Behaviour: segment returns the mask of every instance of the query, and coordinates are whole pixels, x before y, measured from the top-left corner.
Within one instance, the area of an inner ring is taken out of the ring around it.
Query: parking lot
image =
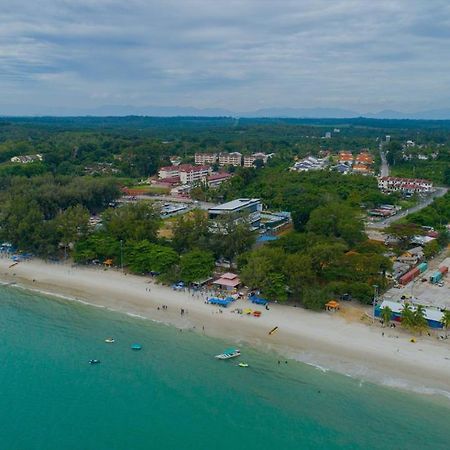
[[[450,274],[445,275],[439,284],[433,284],[429,282],[430,277],[438,268],[434,268],[426,271],[418,277],[412,282],[405,286],[400,288],[393,288],[386,292],[384,296],[385,300],[401,301],[404,296],[409,302],[414,303],[421,304],[425,306],[434,306],[436,307],[450,309]],[[450,267],[450,257],[448,257],[439,264],[438,267],[445,266]]]

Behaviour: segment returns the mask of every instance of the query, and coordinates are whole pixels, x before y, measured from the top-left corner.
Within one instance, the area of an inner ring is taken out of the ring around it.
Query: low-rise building
[[[348,174],[351,170],[351,166],[347,164],[343,163],[340,163],[335,166],[332,167],[332,169],[342,174]]]
[[[175,177],[179,177],[181,184],[188,184],[204,180],[211,172],[211,166],[194,166],[190,164],[181,164],[177,166],[169,166],[161,167],[159,171],[159,179],[174,179]]]
[[[178,177],[179,175],[179,165],[177,166],[174,165],[170,166],[165,166],[160,168],[158,174],[158,175],[160,179],[164,179],[174,177]]]
[[[300,171],[323,170],[326,166],[327,162],[327,158],[316,158],[312,156],[309,156],[295,163],[291,170]]]
[[[426,193],[433,192],[433,184],[431,181],[423,179],[400,178],[398,177],[380,177],[378,180],[378,186],[381,190],[389,192],[394,192],[398,191],[411,194],[418,193]]]
[[[230,153],[220,153],[219,156],[219,165],[222,166],[241,166],[242,164],[242,154],[238,152],[232,152]]]
[[[203,165],[214,164],[218,161],[218,157],[217,153],[195,153],[195,164],[199,165]]]
[[[366,165],[364,164],[358,164],[358,163],[353,166],[353,172],[356,173],[366,175],[371,173],[371,172],[370,168]]]
[[[236,289],[241,283],[240,278],[235,274],[229,272],[224,274],[219,278],[212,282],[214,284],[220,287],[221,289],[228,290]]]
[[[353,164],[354,158],[352,153],[347,151],[341,151],[339,154],[339,158],[338,160],[340,164],[346,164],[351,165]]]
[[[250,168],[254,166],[254,162],[257,160],[261,160],[265,164],[267,163],[268,159],[272,157],[275,154],[271,153],[272,154],[267,154],[260,152],[256,152],[258,153],[254,153],[251,155],[245,155],[243,158],[243,166],[247,168]]]
[[[43,160],[43,156],[40,154],[36,154],[34,155],[24,155],[12,157],[10,160],[12,162],[25,164]]]
[[[182,184],[192,184],[198,182],[205,181],[211,173],[211,166],[201,166],[183,165],[179,172],[180,180]]]
[[[171,163],[174,166],[176,166],[180,165],[182,160],[181,157],[177,156],[172,156],[169,158]]]
[[[208,217],[213,223],[213,227],[215,220],[225,215],[232,215],[236,216],[236,220],[241,220],[243,219],[248,221],[250,228],[255,230],[259,228],[261,219],[262,204],[260,199],[255,198],[251,199],[245,198],[240,198],[208,209]]]
[[[372,165],[374,161],[373,157],[370,153],[366,152],[360,152],[356,157],[356,163],[360,164],[371,165]]]
[[[231,174],[225,173],[218,173],[216,174],[212,174],[208,176],[206,180],[208,187],[212,188],[216,188],[217,187],[225,181],[229,180],[232,176]]]

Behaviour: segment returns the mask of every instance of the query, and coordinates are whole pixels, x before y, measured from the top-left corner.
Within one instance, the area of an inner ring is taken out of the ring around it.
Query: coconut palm
[[[413,314],[414,328],[420,332],[427,329],[428,327],[428,323],[425,314],[425,310],[424,306],[420,305],[419,304]]]
[[[412,329],[414,328],[415,321],[414,320],[414,312],[413,312],[409,303],[405,303],[402,309],[401,314],[401,323],[405,328]]]
[[[446,338],[447,336],[447,331],[450,326],[450,310],[444,310],[443,312],[443,316],[441,320],[441,322],[446,332]]]
[[[380,314],[383,321],[383,326],[387,325],[390,321],[392,316],[392,310],[387,306],[386,306],[381,309]]]

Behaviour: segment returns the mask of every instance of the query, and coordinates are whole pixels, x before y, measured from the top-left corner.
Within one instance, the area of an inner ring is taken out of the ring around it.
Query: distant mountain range
[[[128,116],[132,115],[143,116],[171,117],[175,116],[232,117],[257,118],[352,118],[361,117],[379,119],[401,119],[424,120],[450,120],[450,108],[429,110],[412,113],[405,113],[393,110],[385,110],[375,113],[363,113],[341,108],[284,108],[280,107],[266,108],[244,112],[238,112],[220,108],[204,108],[169,106],[147,106],[141,107],[122,105],[106,105],[93,108],[51,107],[26,107],[14,105],[0,105],[0,115],[7,116]]]

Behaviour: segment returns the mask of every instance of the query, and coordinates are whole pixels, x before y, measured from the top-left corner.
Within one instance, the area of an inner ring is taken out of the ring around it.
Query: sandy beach
[[[149,278],[123,274],[116,270],[88,267],[74,267],[70,264],[47,263],[37,259],[20,263],[11,268],[11,259],[1,258],[0,263],[0,278],[1,282],[82,301],[98,306],[170,324],[181,329],[193,329],[197,332],[224,339],[230,344],[245,343],[268,350],[273,350],[284,356],[362,379],[401,388],[407,388],[426,393],[444,392],[450,399],[450,340],[437,340],[434,331],[431,337],[418,337],[415,344],[410,342],[411,336],[399,329],[382,329],[379,324],[371,325],[359,320],[365,311],[345,306],[343,314],[317,313],[294,307],[273,304],[268,311],[261,307],[262,315],[258,318],[232,313],[233,308],[252,307],[247,300],[237,300],[236,305],[219,312],[218,308],[205,303],[205,297],[184,291],[180,292],[155,284]],[[267,334],[273,327],[279,327],[277,332],[272,335]],[[345,315],[345,309],[351,310],[352,314]],[[181,315],[181,309],[186,310],[185,314]],[[167,305],[167,309],[162,309],[161,305]]]

